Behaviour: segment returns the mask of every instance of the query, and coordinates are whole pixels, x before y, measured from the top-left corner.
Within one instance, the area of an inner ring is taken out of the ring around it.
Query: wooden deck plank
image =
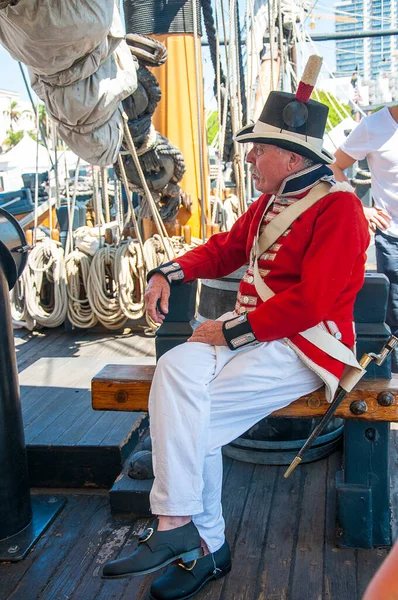
[[[64,558],[73,548],[81,533],[98,508],[104,504],[104,496],[75,496],[69,495],[67,504],[47,531],[40,539],[33,551],[22,561],[17,563],[0,563],[1,599],[8,598],[15,600],[27,600],[39,598],[40,592],[59,569],[62,570]]]
[[[76,446],[85,434],[88,428],[92,426],[103,417],[103,413],[99,412],[97,414],[93,411],[90,412],[88,407],[87,410],[66,429],[64,431],[54,442],[57,446],[72,447]],[[89,401],[90,396],[88,391],[85,391],[86,397]]]
[[[129,433],[134,426],[136,421],[140,420],[141,414],[139,413],[133,413],[125,416],[125,419],[120,418],[120,415],[105,412],[99,420],[94,425],[89,428],[78,442],[78,446],[91,446],[95,445],[100,446],[102,445],[102,440],[106,437],[113,425],[117,425],[120,435],[118,436],[113,436],[113,438],[118,445]]]
[[[398,424],[392,423],[390,428],[389,464],[390,480],[392,519],[392,537],[393,541],[398,540]]]
[[[59,388],[52,401],[47,403],[46,409],[42,412],[31,422],[25,426],[25,439],[27,445],[31,444],[33,440],[39,437],[41,433],[49,427],[52,423],[72,406],[74,402],[74,394],[70,394],[70,390],[63,390]]]
[[[233,461],[229,472],[225,482],[223,493],[223,511],[226,527],[226,537],[230,545],[232,556],[234,561],[235,550],[244,511],[248,497],[250,485],[253,475],[255,469],[254,465]],[[218,581],[213,582],[197,595],[198,600],[218,600],[221,598],[228,600],[228,596],[224,592],[228,580],[225,578]]]
[[[271,510],[266,544],[258,577],[258,597],[270,600],[286,600],[289,596],[289,583],[292,560],[297,534],[302,498],[302,488],[300,484],[301,476],[301,471],[297,468],[287,480],[282,477],[286,467],[268,467],[276,470],[276,485]]]
[[[107,498],[103,497],[95,510],[85,524],[84,528],[80,530],[80,535],[75,539],[73,544],[68,545],[68,549],[62,561],[62,568],[56,570],[41,591],[39,598],[50,600],[58,600],[61,598],[70,598],[73,594],[75,588],[84,577],[87,569],[91,562],[98,556],[98,552],[107,537],[111,534],[114,529],[115,523],[110,519]],[[130,527],[126,527],[127,533]]]
[[[247,500],[243,512],[242,519],[236,540],[234,554],[235,567],[226,581],[223,592],[224,597],[233,600],[238,600],[252,596],[258,580],[258,572],[267,538],[270,511],[278,469],[256,465],[248,491]]]
[[[325,523],[326,527],[325,536],[325,555],[324,578],[325,600],[332,600],[340,598],[355,599],[358,597],[357,586],[357,554],[355,549],[347,548],[337,548],[336,543],[336,488],[335,481],[336,473],[341,467],[342,456],[340,452],[334,452],[328,459],[327,487],[326,496],[326,508]]]
[[[86,390],[76,389],[69,389],[56,397],[58,404],[71,396],[71,403],[67,404],[67,408],[59,416],[52,420],[50,418],[47,426],[43,429],[33,438],[34,432],[27,438],[27,443],[32,444],[53,446],[55,441],[87,411],[91,408],[90,397]],[[51,412],[51,404],[49,409]]]
[[[302,465],[303,493],[297,541],[291,575],[291,599],[306,598],[317,600],[323,600],[323,558],[326,480],[327,470],[327,459],[315,463]]]
[[[374,574],[378,569],[387,555],[388,551],[386,548],[374,548],[376,549],[362,550],[357,550],[357,580],[358,600],[362,599],[362,598],[369,583]],[[380,600],[384,600],[381,597]]]
[[[60,356],[67,357],[73,356],[76,352],[76,347],[73,345],[75,342],[74,338],[69,338],[67,333],[59,335],[57,338],[53,339],[51,337],[47,340],[39,337],[40,341],[35,340],[27,353],[20,356],[17,355],[18,370],[20,371],[36,362],[39,358]]]
[[[131,528],[130,534],[122,548],[118,551],[118,543],[106,544],[105,552],[101,552],[99,559],[101,566],[109,560],[113,560],[117,558],[123,558],[130,555],[134,551],[137,546],[137,537],[152,524],[153,520],[152,518],[149,519],[140,519],[134,523]],[[110,600],[112,597],[118,600],[123,597],[128,588],[128,596],[129,600],[135,599],[139,590],[143,583],[143,578],[128,578],[119,580],[109,581],[104,580],[96,596],[96,600]],[[76,600],[79,597],[87,597],[81,593],[80,586],[76,591]],[[90,590],[90,582],[87,580],[87,594]],[[159,572],[155,575],[159,578]],[[126,519],[127,524],[130,521]]]

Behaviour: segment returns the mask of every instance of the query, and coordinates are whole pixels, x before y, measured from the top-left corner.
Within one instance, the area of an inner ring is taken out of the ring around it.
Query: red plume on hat
[[[314,55],[309,58],[295,94],[284,92],[274,91],[270,92],[262,112],[256,123],[247,125],[237,132],[235,140],[242,143],[251,142],[269,144],[278,146],[310,158],[317,162],[328,164],[334,162],[334,157],[322,147],[326,123],[329,110],[327,106],[310,98],[322,65],[322,57]]]
[[[304,72],[300,81],[295,95],[297,99],[302,102],[307,102],[309,101],[317,80],[318,76],[320,72],[323,60],[322,56],[315,55],[309,56],[309,58],[305,67]]]

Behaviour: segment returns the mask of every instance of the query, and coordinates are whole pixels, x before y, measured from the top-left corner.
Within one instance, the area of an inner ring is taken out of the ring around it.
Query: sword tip
[[[302,458],[300,456],[296,456],[284,474],[284,479],[288,478],[295,468],[302,462]]]

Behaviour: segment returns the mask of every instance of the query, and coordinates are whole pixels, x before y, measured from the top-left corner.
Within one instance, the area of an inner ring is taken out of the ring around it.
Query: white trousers
[[[150,498],[152,513],[157,515],[192,516],[202,538],[213,553],[224,544],[224,523],[221,504],[222,472],[222,460],[221,447],[238,437],[261,419],[298,398],[319,388],[324,382],[302,362],[293,351],[280,340],[246,347],[232,352],[227,346],[216,346],[195,342],[185,343],[174,348],[162,356],[158,362],[151,389],[149,401],[150,424],[153,452],[153,462],[155,478]]]

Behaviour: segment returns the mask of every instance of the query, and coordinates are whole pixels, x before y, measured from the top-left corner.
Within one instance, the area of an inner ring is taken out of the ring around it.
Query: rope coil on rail
[[[52,239],[46,238],[32,249],[29,255],[27,267],[27,280],[29,283],[26,298],[26,303],[27,309],[31,317],[37,321],[42,326],[54,328],[59,326],[64,322],[66,317],[68,304],[66,284],[66,276],[63,250]],[[45,304],[42,298],[44,296],[50,297],[49,303]],[[48,289],[44,295],[44,287]]]
[[[72,325],[79,328],[90,328],[97,324],[98,320],[90,304],[87,294],[87,288],[90,268],[92,260],[90,256],[79,250],[76,249],[66,257],[65,263],[67,279],[68,305],[67,316]]]
[[[110,330],[119,329],[125,325],[127,319],[121,309],[118,297],[118,288],[116,276],[116,267],[115,263],[116,251],[116,247],[107,246],[98,249],[93,258],[87,282],[87,296],[93,311],[101,323]]]
[[[115,271],[118,284],[118,296],[120,307],[124,315],[131,320],[135,320],[141,318],[145,312],[144,298],[145,284],[145,270],[142,251],[139,245],[130,239],[119,246],[116,251],[115,262]]]

